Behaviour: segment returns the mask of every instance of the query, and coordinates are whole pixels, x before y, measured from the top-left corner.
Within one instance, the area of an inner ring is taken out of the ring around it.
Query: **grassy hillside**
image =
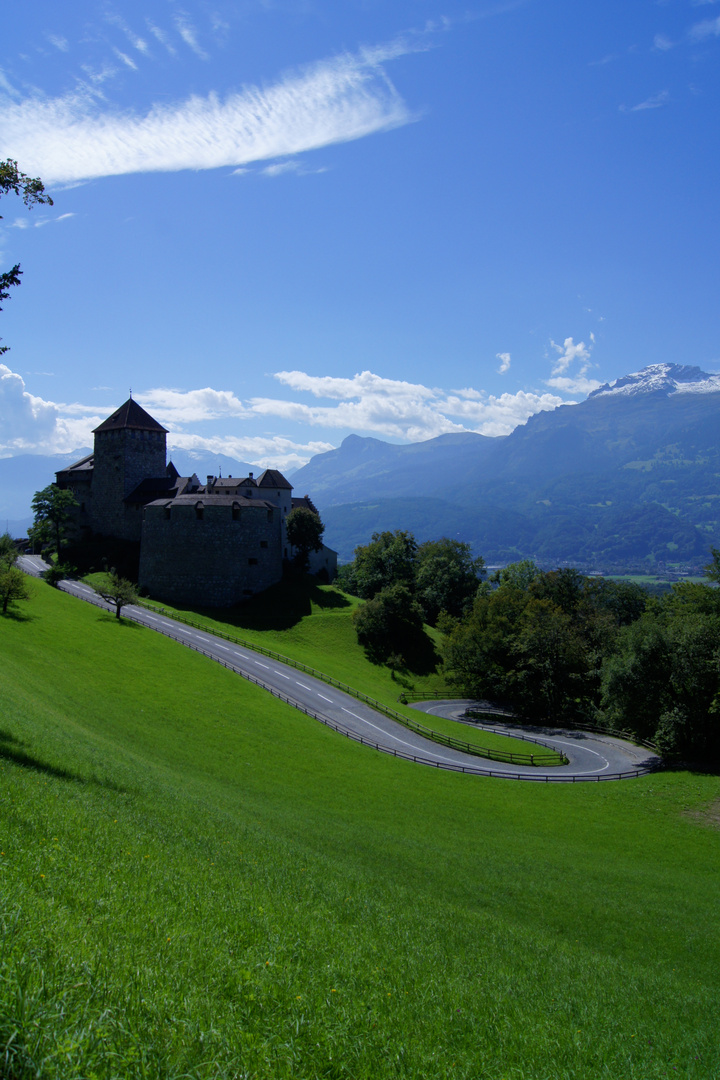
[[[670,772],[620,784],[532,785],[439,773],[360,748],[278,702],[222,668],[154,633],[117,620],[35,582],[33,600],[14,618],[0,619],[3,678],[0,684],[0,1075],[12,1077],[291,1077],[642,1078],[714,1076],[720,1072],[717,1031],[720,984],[718,778]]]
[[[362,601],[331,586],[319,586],[308,578],[295,584],[284,583],[267,590],[244,605],[227,609],[191,610],[150,603],[154,607],[212,630],[289,657],[362,692],[396,711],[439,732],[486,749],[527,755],[532,752],[532,744],[439,717],[423,716],[397,699],[403,690],[410,689],[422,692],[447,691],[446,683],[439,673],[421,676],[406,672],[394,674],[388,667],[371,663],[358,643],[351,614]],[[440,634],[428,626],[427,630],[439,648]],[[90,583],[103,575],[95,574],[84,578]],[[557,764],[563,764],[558,753]]]

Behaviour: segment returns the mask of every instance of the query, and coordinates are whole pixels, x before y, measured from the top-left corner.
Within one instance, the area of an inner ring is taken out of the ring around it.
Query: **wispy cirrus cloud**
[[[720,37],[720,17],[704,20],[692,26],[689,33],[690,40],[699,41],[712,37]]]
[[[96,93],[81,89],[59,98],[31,97],[21,101],[6,100],[0,113],[0,155],[20,159],[28,173],[41,175],[48,184],[132,173],[237,166],[275,158],[285,158],[335,143],[353,140],[408,123],[415,118],[391,83],[381,65],[421,46],[416,42],[398,41],[332,58],[285,77],[267,88],[249,87],[221,98],[216,94],[194,96],[173,105],[154,105],[144,116],[108,108]],[[121,62],[134,66],[133,59],[121,53]]]
[[[119,14],[111,12],[107,12],[105,16],[107,23],[116,27],[122,32],[132,47],[142,54],[149,55],[149,46],[147,41],[133,30]]]
[[[666,89],[656,94],[633,106],[629,106],[624,104],[620,106],[620,111],[625,112],[638,112],[647,110],[660,108],[666,105],[670,99],[670,94]]]
[[[180,36],[185,43],[200,59],[209,60],[209,55],[200,45],[197,38],[197,31],[190,21],[189,16],[183,12],[178,12],[175,17],[175,26]]]

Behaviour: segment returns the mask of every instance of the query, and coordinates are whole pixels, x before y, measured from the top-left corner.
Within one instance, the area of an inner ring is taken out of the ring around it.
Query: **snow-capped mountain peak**
[[[647,366],[639,371],[615,380],[602,386],[590,394],[590,398],[609,395],[624,396],[634,396],[639,394],[662,393],[667,395],[691,393],[695,394],[720,393],[720,374],[711,374],[703,371],[696,366],[661,363]]]

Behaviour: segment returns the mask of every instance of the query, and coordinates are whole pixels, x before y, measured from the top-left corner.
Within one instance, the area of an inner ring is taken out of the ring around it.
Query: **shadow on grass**
[[[51,777],[55,779],[70,781],[83,784],[90,783],[118,792],[124,789],[110,781],[101,781],[94,777],[89,778],[60,767],[54,766],[37,758],[23,750],[24,743],[6,730],[0,730],[0,760],[5,760]]]
[[[0,612],[0,617],[9,620],[22,623],[33,621],[38,617],[34,615],[21,610],[15,610],[10,608],[5,612]]]
[[[237,630],[278,631],[290,629],[311,613],[314,605],[325,610],[351,608],[351,603],[345,596],[333,589],[324,589],[311,578],[290,578],[269,588],[241,605],[232,608],[218,609],[197,608],[187,612],[189,617],[199,614]]]
[[[123,617],[119,619],[112,613],[101,611],[98,617],[98,621],[117,625],[135,630],[142,629],[141,625],[133,620]]]

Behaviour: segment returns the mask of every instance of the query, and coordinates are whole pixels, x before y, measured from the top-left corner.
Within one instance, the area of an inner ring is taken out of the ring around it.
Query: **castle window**
[[[270,522],[274,521],[273,520],[273,511],[272,509],[268,509],[267,514],[267,520]]]
[[[204,508],[201,506],[197,506],[195,510],[196,514],[196,520],[202,520],[204,513]]]
[[[261,540],[260,543],[260,547],[266,549],[268,548],[268,541],[266,540]]]
[[[233,506],[232,511],[232,521],[240,521],[240,510],[238,506]]]
[[[248,560],[248,565],[252,566],[253,565],[257,565],[258,563],[258,559],[254,557],[249,557]]]
[[[165,520],[170,520],[171,516],[171,508],[166,506],[164,512]]]

